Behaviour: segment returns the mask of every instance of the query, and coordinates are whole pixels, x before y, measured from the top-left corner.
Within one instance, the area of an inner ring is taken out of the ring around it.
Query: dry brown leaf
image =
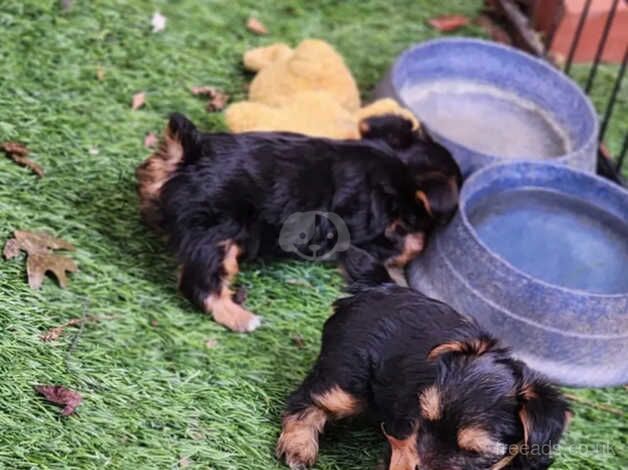
[[[96,76],[99,81],[103,81],[105,78],[106,73],[105,68],[99,65],[96,70]]]
[[[184,456],[183,458],[182,456],[178,463],[179,468],[186,468],[191,465],[191,460],[187,457]]]
[[[212,349],[214,348],[218,345],[218,341],[215,339],[211,338],[206,341],[205,345],[208,349]]]
[[[213,96],[210,100],[208,104],[208,111],[212,112],[217,111],[223,110],[227,103],[229,99],[229,95],[224,93],[220,91],[216,91]]]
[[[82,400],[82,396],[77,392],[60,385],[37,385],[34,389],[48,401],[55,404],[65,406],[61,412],[62,415],[67,416],[73,414],[76,409],[80,404]]]
[[[7,153],[12,155],[21,156],[28,156],[29,151],[24,145],[16,142],[4,142],[2,145],[3,150]]]
[[[28,254],[39,253],[50,253],[49,248],[54,250],[61,249],[71,251],[75,251],[75,247],[71,244],[62,239],[56,238],[44,232],[34,232],[14,230],[14,236],[20,244],[20,248],[27,252]]]
[[[44,171],[42,167],[27,157],[29,150],[22,144],[14,142],[5,142],[0,146],[15,163],[28,168],[34,173],[40,177],[44,177]]]
[[[51,272],[57,277],[60,287],[65,288],[68,283],[66,272],[74,272],[78,269],[75,263],[72,259],[66,257],[54,254],[33,254],[28,256],[27,263],[27,273],[29,285],[32,289],[39,289],[43,282],[46,272]]]
[[[39,233],[15,230],[14,233],[15,238],[7,240],[3,251],[5,258],[10,259],[18,255],[20,249],[27,252],[27,271],[29,286],[35,290],[41,287],[46,272],[51,272],[56,276],[61,287],[66,288],[68,280],[67,281],[66,272],[74,272],[78,269],[76,263],[71,259],[61,255],[56,254],[51,251],[60,249],[72,251],[75,250],[74,246],[64,240],[53,237],[45,233]]]
[[[207,107],[208,111],[213,112],[222,110],[226,105],[229,99],[229,95],[225,93],[220,89],[216,87],[212,86],[197,86],[190,89],[192,93],[197,96],[208,96],[210,100],[209,101]]]
[[[198,86],[190,88],[193,95],[209,96],[212,97],[218,91],[216,87],[210,86]]]
[[[254,17],[250,17],[248,20],[246,25],[248,30],[254,33],[259,35],[263,35],[268,34],[268,30],[264,24],[261,21]]]
[[[132,98],[132,110],[136,110],[142,107],[145,103],[145,94],[144,92],[140,92],[135,94],[134,94]]]
[[[297,348],[301,349],[305,347],[305,343],[304,339],[301,335],[297,334],[291,337],[291,339],[293,343]]]
[[[152,148],[156,147],[159,141],[158,137],[155,133],[151,132],[150,132],[146,134],[144,141],[144,146],[147,148]]]
[[[445,15],[439,17],[428,20],[428,23],[433,27],[437,29],[442,32],[449,32],[458,29],[463,26],[467,25],[470,21],[468,17],[461,15]]]
[[[17,239],[8,239],[5,245],[3,252],[5,259],[11,259],[15,257],[19,254],[20,250],[20,245]]]
[[[96,322],[104,320],[109,320],[113,318],[112,316],[98,316],[90,315],[85,317],[79,318],[74,318],[59,326],[50,329],[41,334],[40,337],[41,340],[47,342],[57,340],[63,333],[66,328],[79,325],[83,323]]]
[[[66,328],[72,326],[78,325],[84,320],[81,318],[74,318],[63,324],[59,326],[50,329],[46,331],[40,335],[41,340],[48,342],[49,341],[53,341],[59,338]]]

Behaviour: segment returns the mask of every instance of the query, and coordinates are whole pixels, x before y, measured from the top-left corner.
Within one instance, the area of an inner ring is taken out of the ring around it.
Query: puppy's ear
[[[195,154],[198,148],[199,133],[195,125],[185,116],[179,113],[171,113],[169,121],[166,130],[166,138],[172,141],[180,143],[184,153],[184,159],[186,160]]]
[[[366,251],[352,245],[347,250],[339,253],[338,256],[341,266],[349,283],[349,292],[358,292],[362,287],[375,286],[387,283],[392,283],[393,281],[384,265],[371,254]]]
[[[428,355],[428,360],[434,360],[445,354],[452,353],[479,356],[497,348],[498,344],[497,340],[488,336],[481,336],[477,338],[462,340],[454,340],[438,345],[431,350]]]
[[[459,191],[458,183],[456,177],[447,175],[440,172],[430,172],[420,177],[419,186],[415,194],[417,202],[423,204],[427,212],[439,222],[446,223],[452,217],[456,210],[458,205]]]
[[[523,430],[523,442],[529,451],[522,456],[531,464],[531,468],[538,468],[534,465],[546,465],[551,461],[551,454],[552,447],[557,445],[562,435],[573,416],[567,402],[557,388],[553,386],[540,376],[530,369],[524,366],[521,381],[518,392],[519,399],[521,403],[519,414]]]

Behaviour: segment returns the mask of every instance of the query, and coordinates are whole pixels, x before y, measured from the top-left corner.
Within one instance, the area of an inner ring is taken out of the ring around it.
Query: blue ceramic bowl
[[[597,116],[590,102],[577,85],[566,76],[545,62],[510,47],[482,40],[463,38],[449,38],[429,41],[413,47],[400,54],[386,78],[376,87],[376,97],[392,97],[413,111],[431,133],[450,150],[458,161],[465,177],[482,166],[506,160],[529,160],[548,159],[593,173],[595,168],[598,128]]]
[[[511,346],[517,356],[558,383],[577,386],[609,386],[628,382],[628,191],[599,177],[558,164],[543,162],[515,162],[488,166],[476,172],[466,181],[461,193],[459,211],[449,225],[433,236],[426,250],[409,268],[408,276],[410,285],[477,319],[481,325]]]

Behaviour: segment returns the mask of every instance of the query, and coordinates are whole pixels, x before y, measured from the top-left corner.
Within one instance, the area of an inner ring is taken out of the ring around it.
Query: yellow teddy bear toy
[[[303,40],[295,50],[282,43],[251,50],[244,54],[244,64],[247,69],[257,73],[249,87],[249,100],[232,104],[225,112],[226,124],[232,132],[263,131],[286,131],[315,136],[342,139],[360,139],[359,122],[366,117],[392,113],[401,115],[413,121],[416,128],[418,124],[411,112],[401,107],[392,99],[382,99],[361,109],[359,92],[355,80],[340,55],[325,41],[313,39]]]

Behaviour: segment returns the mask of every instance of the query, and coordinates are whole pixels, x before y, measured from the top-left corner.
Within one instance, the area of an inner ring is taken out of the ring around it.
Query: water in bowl
[[[488,85],[465,81],[444,79],[436,81],[420,83],[401,89],[400,95],[418,117],[425,122],[428,128],[445,137],[466,147],[481,153],[507,158],[545,159],[563,155],[570,151],[570,141],[566,133],[550,114],[532,102],[507,91]]]
[[[468,217],[478,233],[481,240],[499,255],[521,270],[548,283],[595,293],[612,294],[628,292],[628,222],[582,200],[556,192],[539,188],[528,188],[503,191],[470,203]]]

